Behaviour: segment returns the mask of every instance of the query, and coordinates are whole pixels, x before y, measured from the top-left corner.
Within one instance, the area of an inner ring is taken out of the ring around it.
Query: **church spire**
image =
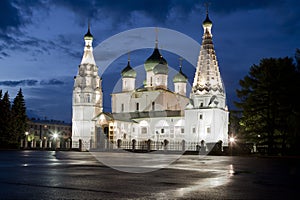
[[[200,51],[200,54],[198,58],[197,67],[194,79],[192,93],[206,93],[217,92],[224,93],[224,87],[222,83],[218,63],[215,52],[211,33],[212,23],[208,15],[208,9],[207,7],[206,18],[203,22],[203,27],[204,31],[202,39],[202,43]]]
[[[158,49],[158,29],[156,26],[155,31],[156,35],[155,44],[155,48]]]
[[[93,49],[92,45],[93,39],[93,35],[91,34],[90,27],[90,20],[88,23],[88,30],[86,34],[84,36],[85,43],[84,52],[82,59],[81,64],[92,64],[96,65],[93,54]]]

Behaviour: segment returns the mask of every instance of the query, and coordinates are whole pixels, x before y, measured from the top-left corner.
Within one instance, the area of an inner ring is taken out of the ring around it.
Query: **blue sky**
[[[43,118],[71,121],[71,104],[73,81],[82,57],[84,43],[83,36],[86,32],[88,19],[90,19],[94,40],[93,45],[97,46],[115,34],[132,29],[147,27],[160,27],[174,30],[184,34],[201,43],[203,30],[201,24],[205,17],[205,1],[182,0],[133,0],[129,1],[119,0],[101,1],[91,0],[87,1],[81,0],[30,0],[26,1],[12,0],[0,0],[0,88],[3,92],[8,91],[13,100],[19,88],[23,88],[28,113],[32,116]],[[213,22],[213,39],[221,73],[226,89],[229,108],[233,108],[233,101],[236,100],[235,91],[238,87],[238,81],[246,75],[251,65],[258,64],[261,58],[294,56],[296,48],[300,48],[300,2],[296,0],[256,0],[248,1],[228,0],[224,1],[210,0],[210,18]],[[120,70],[126,66],[127,60],[127,55],[123,55],[114,61],[108,70],[103,74],[104,110],[110,111],[110,94],[120,76]],[[132,52],[131,58],[133,66],[140,66],[151,53],[152,49],[145,49]],[[178,64],[178,56],[167,51],[161,51],[171,66],[176,68]],[[191,82],[195,74],[189,62],[183,62],[185,72]],[[163,41],[159,41],[163,50]],[[98,64],[100,71],[102,66]],[[174,44],[179,41],[174,40]]]

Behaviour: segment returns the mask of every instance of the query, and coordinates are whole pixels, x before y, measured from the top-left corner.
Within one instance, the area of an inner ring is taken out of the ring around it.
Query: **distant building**
[[[204,33],[191,92],[187,98],[186,89],[188,78],[184,73],[181,65],[179,73],[173,77],[174,91],[168,90],[168,65],[167,61],[161,54],[158,47],[158,40],[155,41],[155,47],[151,56],[145,61],[144,65],[146,73],[146,79],[142,88],[136,88],[136,78],[137,74],[130,64],[130,59],[121,73],[122,77],[122,91],[111,94],[111,99],[112,109],[111,113],[103,112],[101,79],[98,74],[98,70],[93,55],[93,49],[92,45],[93,37],[89,28],[87,33],[84,37],[85,43],[84,52],[77,76],[75,78],[73,93],[73,107],[72,129],[73,147],[79,145],[74,142],[81,140],[85,149],[107,147],[107,142],[115,144],[119,147],[124,143],[141,142],[155,143],[154,148],[158,149],[169,144],[197,143],[202,144],[221,142],[226,146],[228,143],[228,111],[226,103],[226,99],[225,88],[223,84],[213,44],[211,31],[212,23],[207,14],[206,18],[203,23]]]
[[[31,140],[40,141],[46,140],[49,141],[53,140],[54,133],[55,134],[57,134],[57,138],[62,142],[66,141],[71,139],[72,133],[72,126],[70,123],[66,123],[62,121],[53,120],[49,120],[31,119],[28,123],[28,140],[31,141]]]

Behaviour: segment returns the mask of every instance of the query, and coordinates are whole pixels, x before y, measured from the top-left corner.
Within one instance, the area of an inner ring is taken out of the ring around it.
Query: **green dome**
[[[176,83],[182,82],[185,83],[187,82],[187,76],[182,72],[181,67],[179,73],[176,74],[173,79],[173,82]]]
[[[212,22],[209,18],[209,17],[207,12],[206,18],[203,22],[203,26],[211,26],[212,24]]]
[[[121,73],[123,79],[124,78],[136,78],[137,73],[136,72],[130,65],[130,64],[129,60],[127,66],[123,69]]]
[[[156,65],[153,69],[153,73],[156,75],[157,74],[163,74],[167,75],[168,73],[168,65],[166,64],[163,63],[165,62],[160,62],[160,63]]]
[[[161,62],[164,64],[167,64],[167,62],[162,56],[159,51],[157,47],[156,47],[153,52],[151,56],[145,61],[144,66],[146,71],[152,71],[155,66]]]

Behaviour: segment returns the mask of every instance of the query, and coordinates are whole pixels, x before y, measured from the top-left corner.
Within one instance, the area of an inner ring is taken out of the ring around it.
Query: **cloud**
[[[0,81],[0,86],[12,87],[23,86],[27,86],[31,87],[34,86],[39,86],[39,85],[43,86],[48,85],[61,85],[65,84],[65,82],[61,80],[56,79],[42,80],[41,81],[32,79],[27,79],[29,80],[24,80],[10,81],[12,80],[4,81]]]
[[[20,86],[33,86],[37,85],[38,81],[36,80],[21,80],[17,81],[0,81],[0,85],[3,86],[13,87]]]
[[[40,85],[61,85],[66,84],[62,81],[57,79],[52,79],[48,80],[44,80],[40,81]]]

